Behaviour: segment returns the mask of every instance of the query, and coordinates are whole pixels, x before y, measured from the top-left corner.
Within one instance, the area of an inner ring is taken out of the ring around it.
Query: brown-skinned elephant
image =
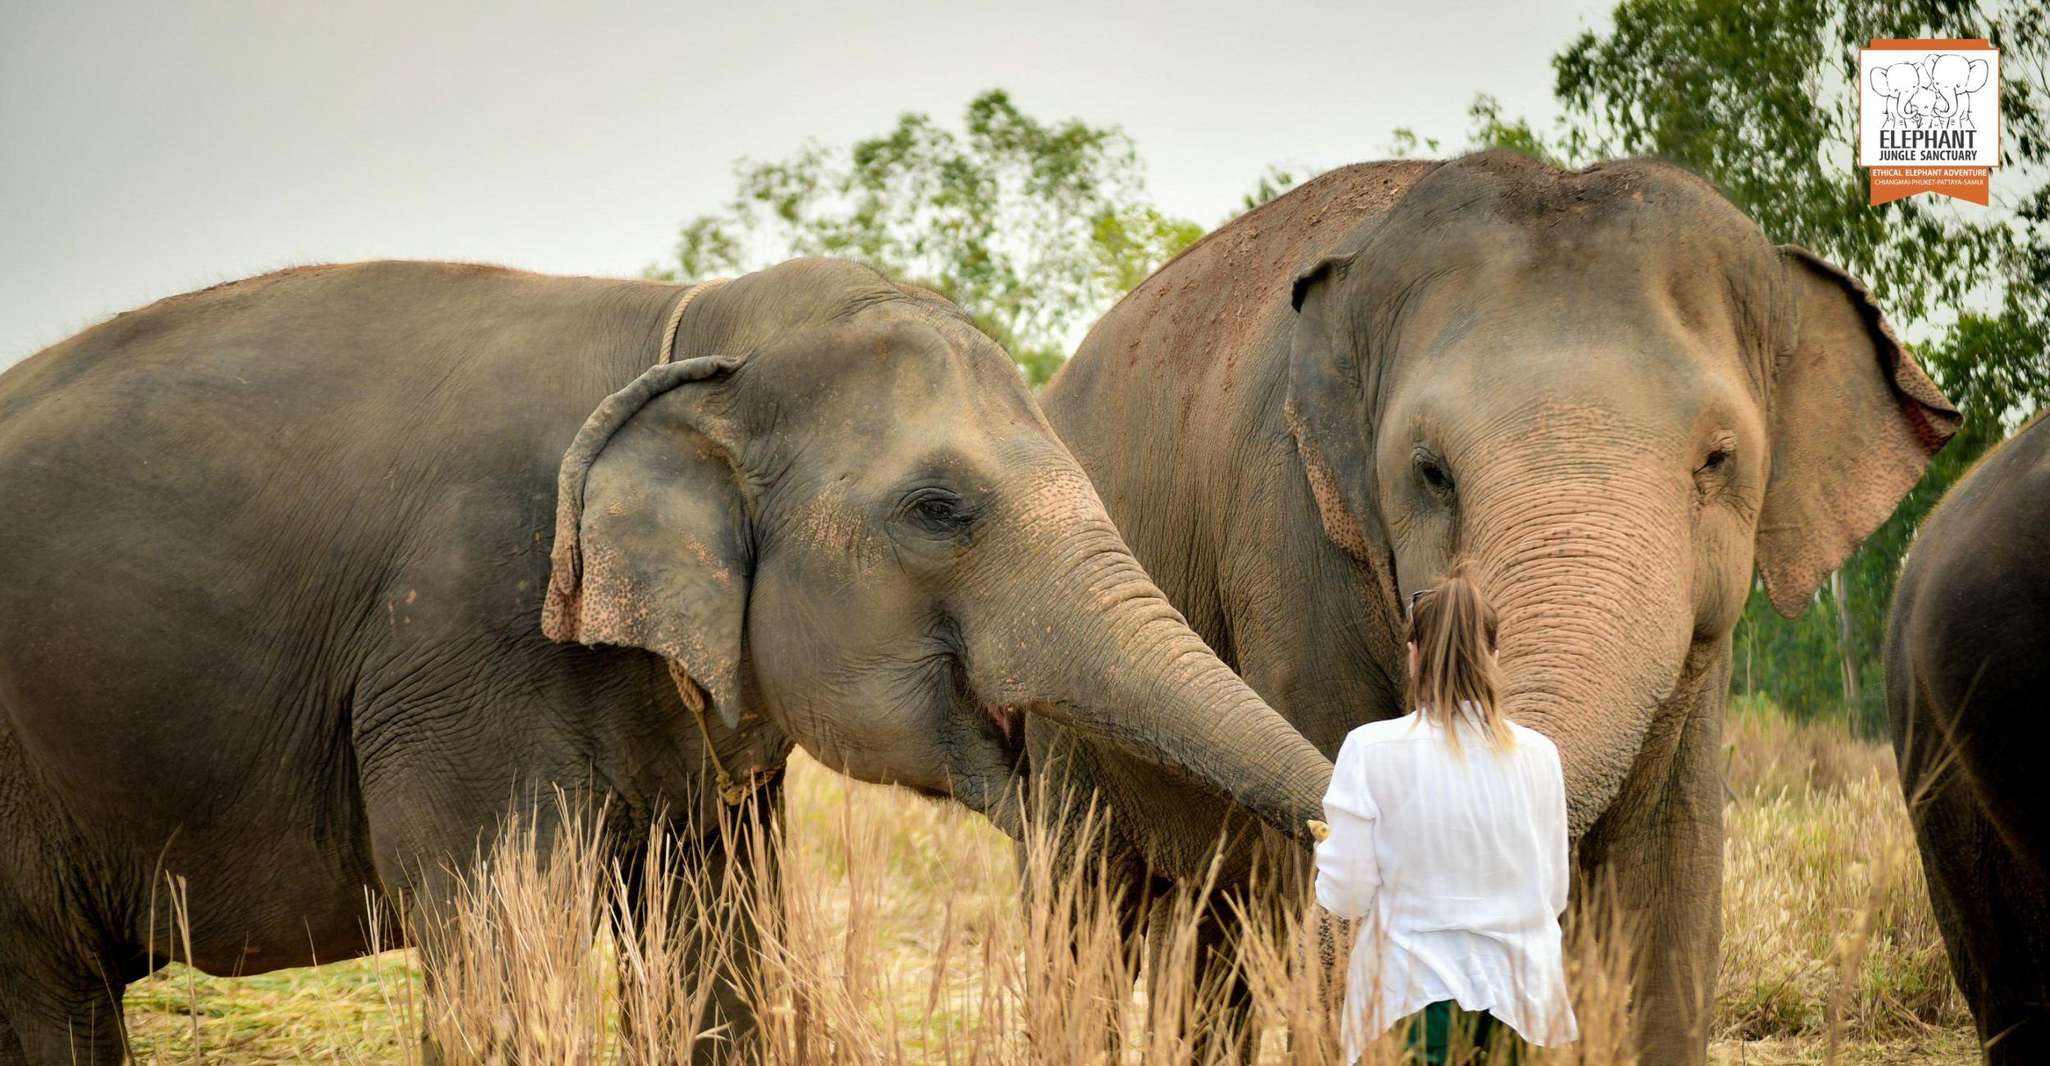
[[[1735,626],[1757,570],[1780,611],[1797,614],[1829,571],[1890,513],[1958,419],[1892,334],[1860,284],[1802,249],[1778,248],[1707,183],[1671,165],[1625,161],[1569,172],[1507,152],[1454,159],[1363,164],[1335,170],[1219,229],[1148,279],[1099,322],[1042,397],[1052,423],[1088,472],[1135,553],[1196,630],[1266,699],[1328,754],[1354,726],[1403,711],[1402,603],[1461,556],[1471,559],[1501,617],[1501,666],[1508,714],[1557,743],[1567,780],[1579,888],[1609,880],[1635,926],[1637,1035],[1646,1063],[1700,1062],[1718,943],[1722,827],[1719,740]],[[1108,795],[1135,869],[1163,879],[1195,875],[1228,810],[1207,788],[1085,741],[1059,766]],[[1027,734],[1043,772],[1067,743],[1051,723],[1030,723]],[[1242,835],[1231,868],[1244,869],[1263,845]]]
[[[1987,1064],[2021,1066],[2050,1062],[2050,797],[2045,797],[2039,754],[2050,740],[2050,531],[2050,419],[2040,413],[1957,483],[1921,524],[1897,584],[1886,634],[1886,691],[1893,742],[1934,910],[1958,985],[1972,1012]]]
[[[554,785],[602,791],[625,850],[666,809],[696,862],[726,862],[708,816],[718,767],[773,820],[779,770],[793,742],[844,774],[958,800],[1015,830],[1024,720],[1045,716],[1118,749],[1195,774],[1288,831],[1314,816],[1330,764],[1211,655],[1140,569],[1008,358],[949,303],[847,263],[805,259],[702,289],[430,263],[381,263],[293,270],[177,297],[122,315],[24,361],[0,380],[0,1063],[117,1062],[122,989],[164,959],[188,957],[154,885],[167,875],[187,880],[191,963],[211,974],[246,974],[364,952],[365,887],[432,905],[509,807]],[[745,1003],[727,987],[716,1019],[746,1024]]]

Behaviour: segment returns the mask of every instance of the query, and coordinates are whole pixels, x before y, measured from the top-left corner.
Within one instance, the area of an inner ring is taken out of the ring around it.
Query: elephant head
[[[1933,88],[1925,86],[1910,93],[1900,101],[1900,113],[1908,125],[1915,127],[1936,123],[1948,117],[1942,106],[1942,100]]]
[[[1983,60],[1967,60],[1964,56],[1952,53],[1929,56],[1922,65],[1922,83],[1936,99],[1932,105],[1932,113],[1943,119],[1958,117],[1965,108],[1959,97],[1979,90],[1985,86],[1990,74],[1989,64]]]
[[[1664,164],[1625,161],[1571,173],[1500,151],[1446,163],[1297,281],[1288,398],[1291,426],[1312,476],[1327,533],[1387,575],[1398,596],[1429,585],[1459,556],[1473,559],[1501,616],[1500,659],[1508,713],[1554,738],[1565,765],[1575,833],[1589,830],[1675,721],[1726,677],[1730,635],[1749,594],[1754,564],[1776,609],[1794,615],[1859,541],[1886,518],[1960,419],[1908,355],[1860,283],[1802,248],[1771,246],[1756,225],[1699,178]]]
[[[678,327],[675,362],[654,367],[593,412],[560,464],[557,532],[543,629],[554,639],[641,647],[669,658],[700,702],[730,725],[758,713],[824,764],[861,779],[954,797],[1016,830],[1015,785],[1024,755],[1019,715],[1039,715],[1210,782],[1287,832],[1301,836],[1328,779],[1329,763],[1229,671],[1184,623],[1126,549],[1083,472],[1049,428],[1011,360],[950,303],[848,263],[802,259],[735,280],[689,303]]]
[[[1922,87],[1922,72],[1915,63],[1902,62],[1873,68],[1870,73],[1871,85],[1875,92],[1887,99],[1886,125],[1892,126],[1904,115],[1906,103],[1909,97]]]

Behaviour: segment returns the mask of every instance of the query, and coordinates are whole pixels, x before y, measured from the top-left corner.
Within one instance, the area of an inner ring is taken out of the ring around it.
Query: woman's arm
[[[1372,912],[1381,879],[1375,855],[1374,829],[1378,811],[1366,789],[1358,751],[1349,739],[1341,748],[1330,786],[1322,802],[1330,834],[1315,847],[1317,901],[1327,910],[1342,917],[1361,918]]]

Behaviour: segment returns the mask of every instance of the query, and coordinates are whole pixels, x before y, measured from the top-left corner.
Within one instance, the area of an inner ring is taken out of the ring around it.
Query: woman
[[[1562,972],[1560,915],[1567,904],[1568,872],[1565,795],[1560,760],[1551,740],[1502,716],[1497,695],[1497,618],[1463,563],[1438,584],[1410,600],[1406,638],[1412,714],[1359,727],[1345,739],[1324,804],[1330,833],[1316,846],[1317,899],[1329,912],[1364,920],[1351,958],[1343,1033],[1348,1062],[1356,1059],[1367,1043],[1396,1024],[1408,1024],[1410,1045],[1425,1063],[1445,1063],[1448,1030],[1472,1047],[1506,1046],[1509,1052],[1495,1061],[1516,1061],[1521,1042],[1551,1046],[1578,1037]]]

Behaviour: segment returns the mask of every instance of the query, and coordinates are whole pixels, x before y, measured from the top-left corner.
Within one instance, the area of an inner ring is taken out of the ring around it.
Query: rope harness
[[[681,698],[691,712],[714,770],[718,793],[722,801],[729,806],[739,806],[757,785],[757,772],[751,769],[744,785],[736,781],[725,768],[719,755],[709,729],[706,703],[700,689],[676,660],[670,658],[667,662],[670,675]]]
[[[658,365],[670,363],[673,359],[675,346],[684,313],[690,304],[701,294],[718,288],[732,280],[727,278],[716,278],[705,280],[687,289],[672,310],[663,332],[663,339],[658,359]]]
[[[757,771],[750,769],[745,784],[736,781],[724,766],[713,739],[707,718],[707,705],[703,692],[678,661],[668,658],[667,664],[670,675],[680,697],[694,718],[708,757],[715,771],[717,789],[721,800],[729,806],[739,806],[758,784]],[[678,335],[686,308],[700,295],[726,284],[731,279],[717,278],[703,281],[687,289],[671,312],[664,330],[658,365],[670,363],[673,359]]]

